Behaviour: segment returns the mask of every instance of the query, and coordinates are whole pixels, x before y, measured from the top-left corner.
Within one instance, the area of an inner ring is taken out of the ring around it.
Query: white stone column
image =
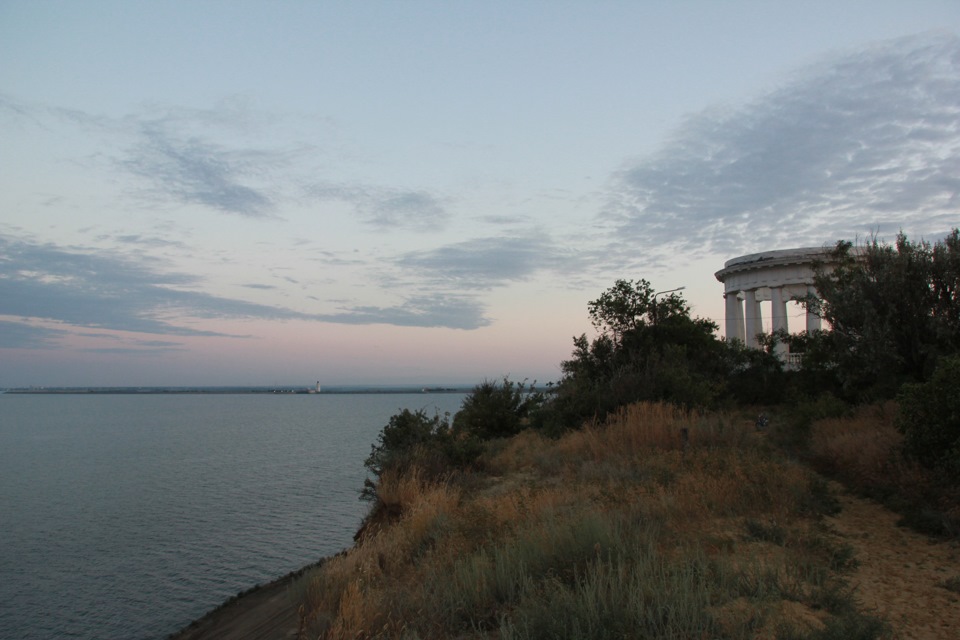
[[[806,331],[809,333],[820,330],[822,325],[820,316],[819,316],[807,309],[806,316]],[[807,288],[808,295],[817,295],[816,289],[809,285]]]
[[[726,309],[726,336],[728,341],[739,340],[744,341],[743,309],[737,291],[729,291],[724,294]]]
[[[783,289],[780,287],[771,287],[771,301],[772,309],[771,313],[772,321],[772,330],[775,332],[781,329],[786,332],[789,332],[786,305],[787,301],[783,295]],[[778,343],[775,351],[778,356],[785,357],[787,353],[787,346],[782,343]]]
[[[760,307],[756,299],[756,291],[752,289],[744,291],[745,338],[745,344],[753,349],[759,346],[756,335],[762,331],[762,321]]]
[[[787,300],[783,296],[783,291],[781,287],[771,287],[772,323],[772,328],[774,332],[780,329],[788,332],[788,321],[786,309]]]
[[[741,342],[745,342],[745,334],[744,319],[743,304],[738,292],[735,296],[736,301],[736,305],[735,309],[736,315],[737,337]]]

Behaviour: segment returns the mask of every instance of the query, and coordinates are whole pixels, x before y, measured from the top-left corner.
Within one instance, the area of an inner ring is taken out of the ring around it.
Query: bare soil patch
[[[945,586],[947,581],[960,577],[960,542],[933,540],[925,536],[897,526],[898,516],[880,505],[850,494],[840,484],[833,484],[844,509],[838,515],[827,520],[836,532],[855,549],[859,567],[848,576],[864,608],[887,620],[898,638],[908,639],[953,640],[960,637],[960,595]]]
[[[290,591],[290,586],[297,576],[292,574],[252,590],[224,604],[170,637],[170,640],[287,640],[297,637],[299,620],[297,604]]]

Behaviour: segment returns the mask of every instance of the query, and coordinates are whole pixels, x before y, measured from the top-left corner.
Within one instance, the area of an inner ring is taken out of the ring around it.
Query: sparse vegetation
[[[960,382],[958,311],[960,237],[956,229],[942,243],[910,243],[901,233],[894,248],[872,241],[856,256],[848,242],[836,246],[837,270],[817,274],[823,298],[805,301],[832,323],[831,331],[770,337],[759,351],[717,340],[713,322],[694,317],[676,292],[658,300],[649,282],[620,280],[587,307],[598,337],[575,337],[572,359],[562,363],[563,378],[544,394],[506,379],[479,384],[453,419],[407,411],[391,418],[366,463],[373,476],[363,492],[374,504],[353,548],[315,568],[301,582],[301,638],[779,638],[786,639],[879,638],[891,635],[885,622],[861,609],[846,576],[859,563],[854,551],[823,523],[840,508],[821,472],[899,509],[908,525],[936,534],[960,535],[960,447],[955,390]],[[780,340],[805,357],[800,371],[786,371],[772,352]],[[957,591],[955,576],[941,586]]]
[[[956,537],[960,534],[960,491],[955,478],[947,480],[937,468],[922,464],[908,454],[903,445],[904,436],[896,425],[902,418],[895,402],[889,401],[885,403],[860,407],[845,417],[825,418],[812,423],[807,454],[810,461],[818,470],[841,480],[859,493],[880,501],[902,516],[901,524],[927,534]]]
[[[377,484],[378,499],[395,507],[396,520],[369,532],[349,552],[327,561],[310,576],[303,608],[303,637],[463,638],[496,635],[507,638],[752,637],[760,632],[806,638],[856,626],[882,631],[882,624],[859,612],[843,574],[853,559],[821,523],[822,482],[811,470],[778,454],[748,420],[728,414],[704,414],[661,403],[642,403],[624,407],[606,419],[552,440],[530,429],[508,440],[489,441],[480,456],[484,474],[435,479],[409,467],[404,474],[383,473]]]
[[[960,594],[960,574],[947,579],[942,582],[941,585],[944,588],[954,593]]]

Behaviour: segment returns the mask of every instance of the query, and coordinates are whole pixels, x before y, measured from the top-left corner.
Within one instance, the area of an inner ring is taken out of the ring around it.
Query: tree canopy
[[[572,358],[561,363],[563,375],[555,390],[554,397],[546,408],[549,419],[569,425],[594,416],[601,417],[620,406],[639,400],[666,400],[689,406],[709,405],[715,398],[720,385],[720,371],[728,365],[725,345],[714,335],[718,327],[712,320],[691,317],[689,306],[679,293],[673,291],[659,298],[649,281],[641,279],[636,281],[620,280],[588,304],[589,318],[599,334],[591,340],[584,334],[574,338]]]
[[[912,242],[901,232],[892,246],[875,239],[857,248],[850,242],[839,242],[831,253],[830,260],[816,266],[815,285],[820,296],[807,298],[806,304],[830,323],[830,330],[818,336],[804,336],[802,348],[812,356],[804,366],[833,368],[844,392],[851,397],[892,396],[904,381],[924,381],[931,375],[939,358],[960,351],[960,236],[956,228],[943,240],[932,244],[924,241]]]

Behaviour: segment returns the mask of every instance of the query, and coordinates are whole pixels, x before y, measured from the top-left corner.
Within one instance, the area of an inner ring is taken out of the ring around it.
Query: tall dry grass
[[[390,624],[390,610],[384,605],[390,595],[384,586],[406,578],[415,569],[416,561],[429,553],[444,536],[460,501],[460,489],[446,482],[427,481],[415,467],[403,474],[388,472],[382,474],[376,490],[379,500],[400,515],[395,523],[386,522],[370,531],[352,549],[329,560],[309,577],[302,609],[302,627],[304,637],[317,636],[336,638],[352,638]]]
[[[530,431],[492,445],[482,458],[486,474],[466,484],[430,481],[421,473],[382,474],[377,496],[395,515],[370,531],[354,548],[320,566],[309,578],[302,608],[302,638],[622,638],[753,637],[779,629],[822,630],[835,618],[861,615],[852,607],[827,606],[824,592],[841,589],[843,580],[829,550],[835,546],[817,524],[814,474],[776,455],[759,434],[726,416],[692,413],[665,404],[642,404],[625,408],[607,421],[551,441]],[[749,617],[730,614],[749,606]]]
[[[818,420],[811,425],[809,452],[815,465],[824,472],[840,479],[862,493],[883,501],[904,516],[901,523],[930,534],[960,536],[960,489],[955,485],[944,484],[933,472],[904,457],[902,450],[903,437],[895,427],[896,403],[888,402],[881,405],[863,406],[849,417]]]
[[[905,464],[900,453],[903,437],[894,426],[896,407],[892,402],[881,405],[861,407],[851,417],[825,419],[812,423],[810,430],[810,452],[824,469],[860,485],[878,485],[889,481],[891,473]]]

